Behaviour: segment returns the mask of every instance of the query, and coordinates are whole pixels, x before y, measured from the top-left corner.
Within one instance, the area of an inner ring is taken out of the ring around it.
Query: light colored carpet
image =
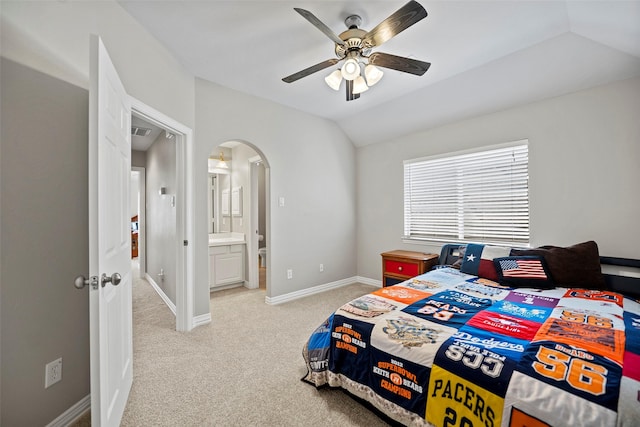
[[[386,422],[339,390],[317,389],[299,380],[307,372],[300,352],[309,335],[329,314],[347,301],[372,291],[370,286],[356,284],[275,306],[265,305],[265,290],[239,288],[211,293],[210,301],[212,322],[187,333],[175,332],[175,318],[147,282],[138,279],[134,284],[133,302],[134,312],[134,382],[121,426],[388,426]]]

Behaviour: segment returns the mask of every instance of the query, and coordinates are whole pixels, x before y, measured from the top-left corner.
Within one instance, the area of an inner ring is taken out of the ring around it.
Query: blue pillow
[[[544,257],[540,256],[510,256],[497,258],[493,260],[498,276],[499,283],[505,285],[513,287],[526,287],[542,289],[553,289],[555,285],[549,273]]]

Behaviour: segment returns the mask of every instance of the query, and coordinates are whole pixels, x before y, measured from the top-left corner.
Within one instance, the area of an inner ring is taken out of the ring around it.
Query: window
[[[409,239],[451,242],[474,242],[526,246],[529,242],[528,152],[528,140],[477,150],[404,161],[404,238]]]

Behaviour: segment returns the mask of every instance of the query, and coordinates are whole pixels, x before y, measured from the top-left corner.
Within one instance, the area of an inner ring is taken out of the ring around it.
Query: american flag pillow
[[[510,257],[500,257],[493,260],[494,265],[498,274],[498,281],[502,284],[514,287],[528,287],[546,289],[555,287],[550,275],[543,256],[512,256]]]

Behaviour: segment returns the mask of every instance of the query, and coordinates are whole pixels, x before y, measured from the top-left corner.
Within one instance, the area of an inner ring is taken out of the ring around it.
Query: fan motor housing
[[[364,50],[363,40],[367,32],[361,29],[355,28],[350,28],[339,35],[338,37],[344,41],[346,45],[340,45],[336,43],[335,47],[335,51],[336,55],[340,58],[344,58],[348,52],[353,51],[360,51],[361,54],[367,54]],[[366,49],[367,51],[370,49]]]

